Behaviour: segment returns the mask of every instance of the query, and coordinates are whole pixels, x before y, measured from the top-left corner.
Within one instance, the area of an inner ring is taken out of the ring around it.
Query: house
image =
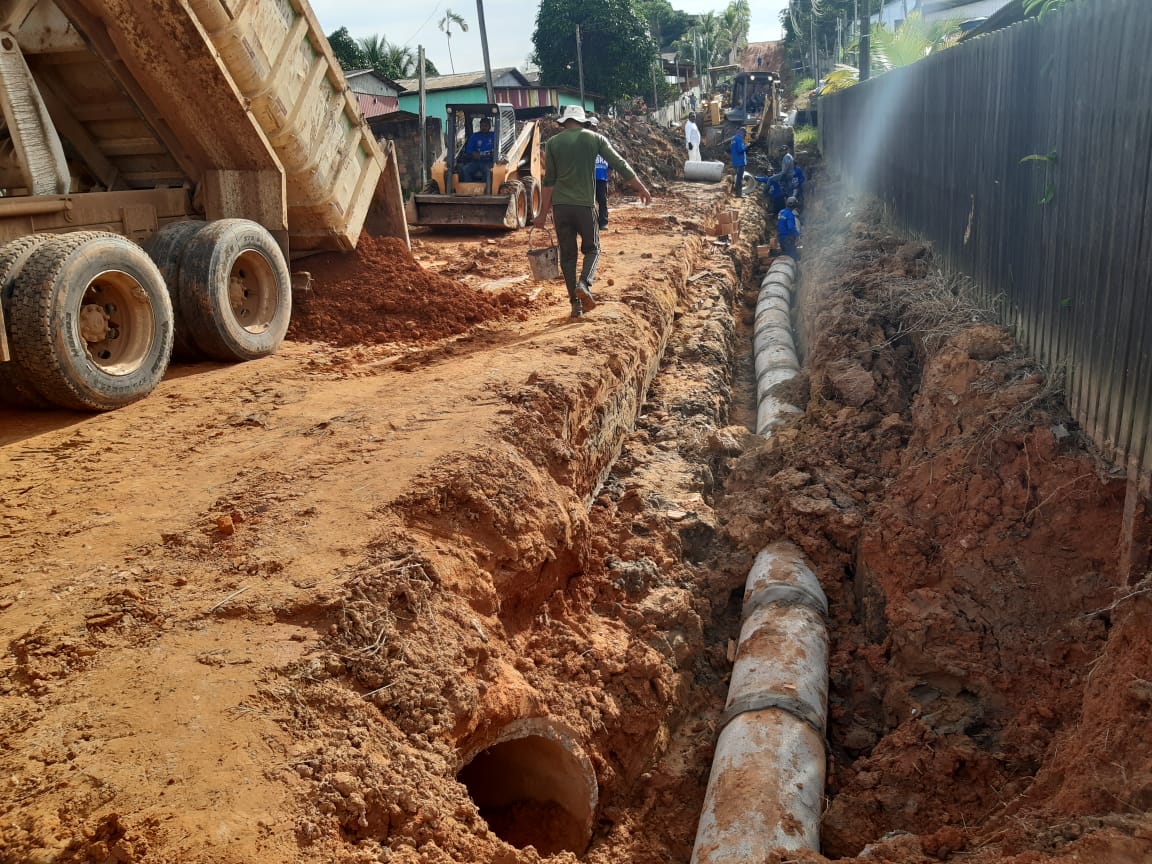
[[[346,72],[345,77],[359,104],[363,116],[368,119],[398,110],[398,98],[403,89],[397,82],[392,81],[373,69],[363,69]]]
[[[492,69],[492,75],[496,102],[511,104],[516,108],[517,116],[523,118],[537,117],[558,112],[565,105],[580,104],[579,93],[572,88],[541,86],[538,81],[513,67]],[[429,77],[425,79],[426,97],[426,116],[444,118],[447,104],[483,103],[488,101],[485,75],[483,71]],[[399,102],[400,111],[419,113],[419,79],[405,79],[396,83],[403,89]],[[584,108],[594,111],[595,103],[593,95],[585,93]]]
[[[881,23],[890,28],[894,28],[907,17],[908,13],[918,9],[925,21],[954,20],[964,22],[987,18],[1008,4],[1011,0],[886,0],[879,14],[873,16],[873,21]]]

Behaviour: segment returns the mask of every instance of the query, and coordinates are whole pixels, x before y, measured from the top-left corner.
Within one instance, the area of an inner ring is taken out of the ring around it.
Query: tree
[[[337,61],[345,72],[367,68],[368,64],[355,40],[350,35],[346,27],[342,27],[328,35],[328,40]]]
[[[468,24],[464,18],[450,9],[446,9],[444,17],[438,22],[439,29],[445,33],[448,41],[448,49],[452,73],[455,74],[454,63],[451,50],[451,29],[452,24],[456,24],[462,32],[468,32]]]
[[[358,51],[362,60],[362,68],[371,68],[386,77],[395,80],[406,79],[416,77],[418,73],[418,57],[410,48],[393,44],[377,33],[357,40]],[[439,75],[435,66],[426,57],[425,62],[425,74],[431,76]]]
[[[718,25],[723,41],[727,47],[729,63],[738,63],[747,45],[747,35],[749,30],[751,13],[748,0],[732,0],[719,17]]]
[[[673,8],[669,0],[636,0],[635,6],[641,18],[647,22],[650,34],[661,49],[673,47],[676,42],[681,39],[692,24],[693,16]]]
[[[639,15],[631,0],[541,0],[532,39],[534,47],[533,62],[540,68],[542,81],[550,85],[579,86],[579,74],[576,50],[576,27],[580,25],[585,89],[613,101],[624,96],[652,92],[652,69],[658,60],[656,44],[649,34],[647,24]]]
[[[955,44],[961,33],[958,20],[925,22],[919,10],[913,10],[894,32],[881,24],[874,24],[871,29],[870,50],[870,67],[873,73],[880,73],[911,64],[934,52]],[[825,76],[821,93],[839,92],[859,82],[859,71],[855,66],[839,64]]]

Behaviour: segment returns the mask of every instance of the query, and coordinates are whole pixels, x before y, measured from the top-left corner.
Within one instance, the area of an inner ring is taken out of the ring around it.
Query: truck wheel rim
[[[79,334],[92,363],[109,375],[128,375],[139,369],[149,356],[154,337],[154,312],[146,291],[138,280],[123,271],[103,271],[88,283],[84,293],[79,312],[78,324]]]
[[[234,318],[241,328],[252,334],[260,334],[267,330],[273,322],[277,310],[278,292],[276,274],[270,262],[257,251],[250,250],[239,254],[229,274],[229,301]]]

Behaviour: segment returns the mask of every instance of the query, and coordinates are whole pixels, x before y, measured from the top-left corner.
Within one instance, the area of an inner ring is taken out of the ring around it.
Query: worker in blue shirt
[[[597,153],[595,160],[594,172],[596,184],[595,195],[598,211],[598,229],[603,230],[608,226],[608,206],[607,202],[609,173],[610,167],[605,159]],[[584,127],[594,131],[598,131],[599,122],[597,117],[589,117]]]
[[[735,172],[734,191],[737,198],[743,197],[743,181],[747,159],[746,155],[747,149],[744,139],[745,129],[740,127],[733,138],[730,148],[730,155]]]
[[[770,202],[773,216],[778,215],[781,210],[785,207],[786,197],[778,179],[777,175],[754,175],[754,179],[761,185],[762,192]]]
[[[465,146],[464,156],[465,164],[459,169],[462,182],[487,182],[492,166],[494,147],[494,134],[491,129],[491,120],[485,117],[480,120],[480,130],[471,134]]]
[[[798,163],[793,163],[793,189],[792,194],[798,201],[803,202],[803,187],[806,177],[801,167]]]
[[[798,219],[799,203],[795,197],[789,197],[786,202],[785,208],[781,210],[777,218],[777,236],[781,251],[785,255],[792,257],[796,261],[800,260],[798,243],[800,238],[800,225]]]
[[[608,192],[609,166],[606,160],[601,156],[597,154],[595,162],[596,198],[598,209],[598,229],[605,229],[608,224]]]

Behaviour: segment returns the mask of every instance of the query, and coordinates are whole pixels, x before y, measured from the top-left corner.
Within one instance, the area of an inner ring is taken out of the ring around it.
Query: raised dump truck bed
[[[0,138],[0,264],[0,398],[25,404],[53,403],[80,409],[112,409],[145,395],[159,382],[171,354],[240,360],[264,356],[280,345],[290,314],[289,254],[353,249],[363,227],[408,240],[394,153],[385,154],[369,132],[310,7],[299,0],[16,0],[0,5],[0,102],[6,127]],[[133,247],[116,236],[141,244],[149,251],[142,263]],[[97,249],[98,264],[81,267]]]

